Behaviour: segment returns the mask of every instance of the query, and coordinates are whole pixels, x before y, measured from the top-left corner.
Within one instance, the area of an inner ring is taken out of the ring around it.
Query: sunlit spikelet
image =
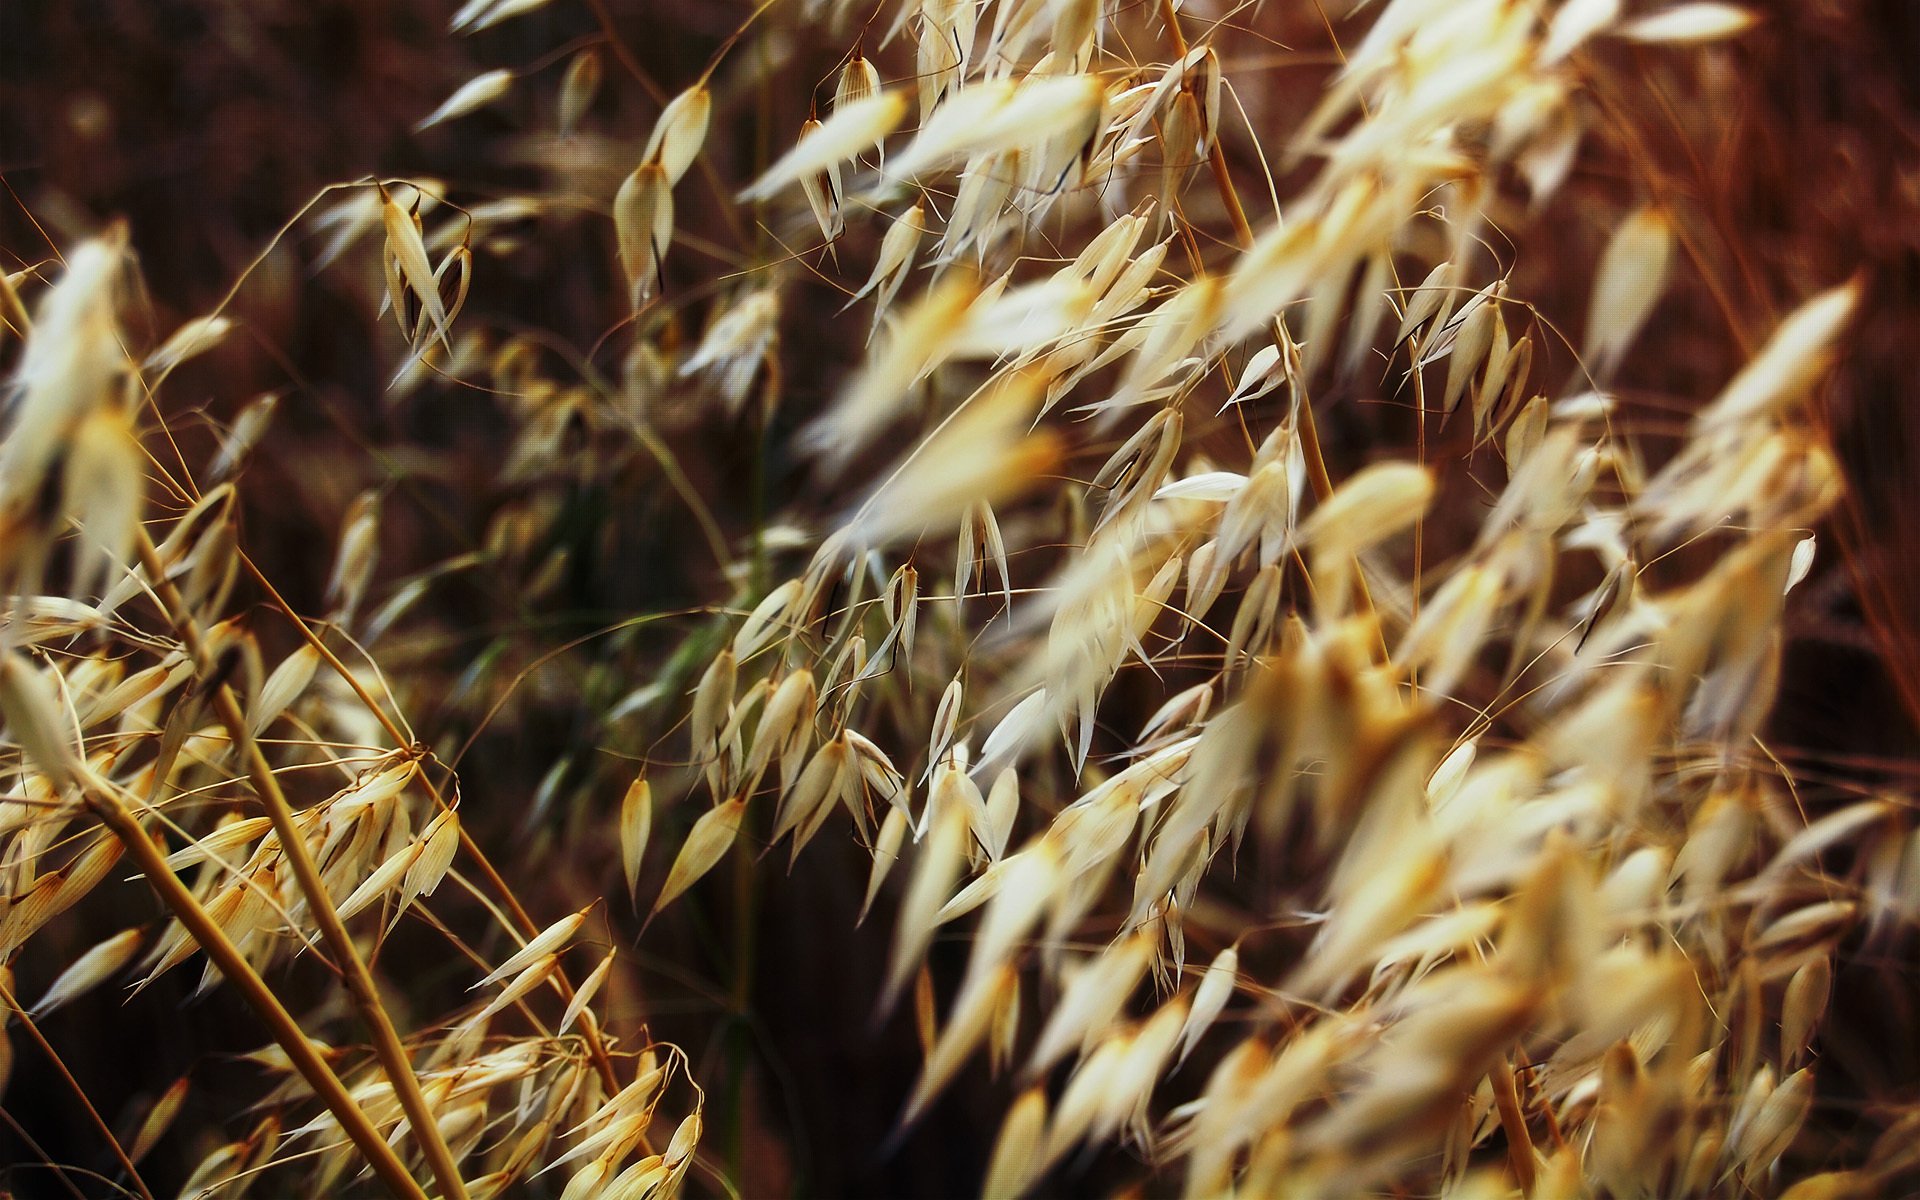
[[[1583,355],[1596,380],[1609,379],[1657,302],[1665,284],[1672,241],[1671,218],[1659,208],[1648,207],[1636,211],[1614,232],[1595,274]]]
[[[880,142],[898,126],[907,113],[908,97],[901,91],[882,91],[836,110],[761,175],[740,197],[747,201],[766,200],[805,178],[841,166]]]
[[[614,962],[616,952],[610,950],[597,966],[581,981],[555,1032],[564,1035],[590,1006],[607,980]]]
[[[1059,441],[1048,432],[1026,433],[1026,428],[1036,410],[1042,380],[1027,374],[1006,383],[991,384],[897,467],[883,485],[864,503],[850,528],[861,542],[878,545],[931,528],[955,526],[968,507],[981,500],[995,504],[1029,487],[1058,461]]]
[[[1712,41],[1738,35],[1755,25],[1760,18],[1753,10],[1730,4],[1699,0],[1651,11],[1622,23],[1616,31],[1621,36],[1636,41],[1652,43],[1686,43]]]
[[[501,963],[473,987],[477,988],[489,985],[519,972],[535,961],[556,952],[567,944],[585,921],[586,909],[558,921],[530,940],[514,954]]]
[[[501,98],[510,90],[515,79],[515,73],[504,68],[483,72],[462,84],[438,108],[415,124],[416,132],[476,111]]]
[[[712,323],[697,349],[679,368],[683,377],[709,371],[721,396],[736,412],[744,403],[769,351],[778,339],[780,308],[777,290],[763,287],[741,296]]]
[[[880,91],[880,79],[877,67],[857,49],[843,67],[837,80],[833,100],[833,110],[838,111],[848,105],[865,99]]]
[[[421,228],[419,193],[415,191],[410,206],[404,206],[399,192],[380,185],[378,189],[386,245],[382,261],[389,265],[388,301],[402,330],[417,346],[436,339],[451,353],[450,318],[440,287],[440,275],[431,264]],[[407,324],[407,299],[410,295],[419,305],[419,332]]]
[[[640,776],[628,787],[622,802],[619,824],[619,838],[622,869],[630,897],[635,891],[649,837],[653,813],[653,801],[651,787],[645,776]]]
[[[474,33],[482,31],[507,20],[545,7],[552,0],[469,0],[450,19],[449,28],[456,33]]]
[[[746,806],[745,797],[736,797],[721,803],[699,816],[670,868],[669,874],[651,911],[656,914],[682,894],[713,867],[733,844]]]
[[[1783,320],[1766,345],[1695,420],[1700,432],[1716,432],[1775,413],[1781,406],[1799,400],[1829,364],[1835,351],[1834,342],[1852,315],[1859,298],[1859,284],[1847,284],[1808,300]]]
[[[115,416],[117,385],[128,367],[116,320],[118,281],[127,247],[123,228],[82,244],[68,253],[64,272],[37,304],[32,329],[9,382],[4,441],[0,441],[0,519],[6,527],[6,548],[0,571],[35,570],[48,540],[59,528],[35,528],[34,505],[47,488],[49,472],[58,470],[77,431],[85,428],[92,469],[109,472],[100,479],[70,476],[60,481],[69,499],[98,505],[103,548],[124,535],[118,527],[135,514],[126,511],[125,496],[138,497],[144,470],[136,460],[128,478],[124,450],[128,417]]]
[[[37,1020],[91,990],[126,966],[140,947],[143,935],[139,928],[126,930],[90,948],[75,959],[30,1007]]]
[[[659,165],[668,187],[678,183],[698,156],[706,139],[712,108],[712,94],[703,82],[676,96],[662,111],[643,154],[643,165]]]
[[[327,590],[328,598],[343,621],[350,621],[359,608],[371,580],[378,559],[381,503],[381,495],[376,491],[368,491],[357,497],[348,511]]]

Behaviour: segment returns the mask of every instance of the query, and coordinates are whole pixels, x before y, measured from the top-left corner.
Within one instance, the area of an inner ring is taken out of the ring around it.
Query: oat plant
[[[1897,953],[1920,897],[1920,852],[1907,796],[1806,792],[1768,742],[1792,590],[1835,554],[1826,524],[1847,494],[1820,404],[1865,294],[1845,270],[1773,314],[1728,281],[1721,202],[1660,166],[1653,74],[1713,86],[1760,17],[1732,4],[1387,0],[1339,6],[1074,0],[787,0],[723,7],[700,59],[661,79],[637,60],[622,21],[685,16],[668,7],[474,0],[451,15],[445,53],[474,61],[416,125],[425,140],[515,113],[516,127],[455,143],[524,168],[509,185],[367,175],[298,207],[215,310],[152,337],[125,226],[26,253],[0,293],[8,385],[0,463],[1,941],[8,1054],[61,1060],[47,1014],[109,986],[164,1040],[169,1016],[138,997],[175,973],[236,996],[257,1027],[257,1094],[211,1112],[185,1079],[128,1119],[111,1115],[61,1066],[117,1175],[47,1170],[74,1194],[152,1194],[141,1163],[184,1108],[207,1125],[181,1195],[669,1197],[746,1188],[747,1065],[756,913],[782,878],[851,871],[860,909],[822,913],[815,934],[885,946],[885,973],[837,1003],[921,1044],[888,1141],[841,1154],[897,1155],[962,1078],[987,1081],[998,1131],[967,1190],[987,1195],[1599,1197],[1884,1195],[1914,1169],[1915,1108],[1876,1108],[1844,1135],[1818,1047],[1846,945]],[[455,400],[485,425],[486,470],[446,485],[397,437],[351,429],[369,466],[333,515],[325,587],[282,585],[249,471],[319,469],[276,430],[308,390],[201,401],[174,382],[238,337],[258,268],[289,253],[360,298],[387,414]],[[732,1047],[719,1055],[655,1039],[640,979],[694,941],[734,948],[731,1001],[678,1019]],[[551,285],[592,293],[597,325],[551,328],[488,290],[546,238]],[[673,525],[639,595],[588,621],[565,609],[648,520]],[[531,771],[461,771],[503,728],[555,726]],[[454,587],[480,590],[501,625],[470,646]],[[1676,370],[1678,312],[1712,348]],[[520,869],[523,845],[572,881]]]

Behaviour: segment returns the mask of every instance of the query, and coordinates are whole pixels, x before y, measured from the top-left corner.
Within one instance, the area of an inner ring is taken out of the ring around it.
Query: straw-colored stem
[[[216,922],[167,865],[166,856],[120,801],[90,780],[82,783],[82,798],[132,856],[146,879],[227,981],[268,1025],[272,1035],[298,1071],[392,1194],[405,1200],[427,1200],[427,1195],[352,1098],[338,1077],[321,1057],[300,1026]]]
[[[1532,1195],[1536,1178],[1534,1151],[1518,1095],[1516,1080],[1510,1063],[1503,1057],[1496,1066],[1491,1076],[1496,1107],[1507,1142],[1509,1163],[1524,1195]]]
[[[1297,404],[1299,420],[1298,432],[1310,486],[1317,501],[1325,501],[1335,490],[1325,460],[1310,397]],[[1219,139],[1215,137],[1209,147],[1208,161],[1218,194],[1232,226],[1237,244],[1243,252],[1253,246],[1255,238],[1229,171]],[[1172,0],[1158,0],[1160,14],[1178,56],[1184,58],[1189,50]],[[1377,616],[1370,590],[1356,560],[1353,571],[1363,612]],[[1276,340],[1286,336],[1280,320],[1277,316],[1274,321]],[[1383,641],[1381,647],[1383,658],[1388,655]]]
[[[412,741],[350,670],[298,614],[248,556],[242,553],[241,560],[248,572],[267,594],[270,602],[293,624],[302,637],[356,694],[398,747]],[[532,938],[541,931],[463,824],[458,829],[460,851],[477,867],[489,887],[499,896],[521,937]],[[597,1072],[610,1093],[618,1091],[617,1075],[596,1023],[585,1013],[581,1028]],[[562,966],[557,964],[551,977],[565,1002],[571,1003],[575,992]],[[438,808],[444,811],[450,808],[439,790],[423,770],[418,776]]]
[[[354,1007],[373,1036],[373,1046],[446,1200],[467,1200],[466,1186],[421,1089],[405,1047],[382,1003],[372,976],[334,905],[272,769],[254,739],[246,717],[231,689],[222,683],[212,698],[213,708],[243,760],[248,776],[276,831],[284,855],[306,900],[310,914],[340,968]],[[210,669],[204,639],[177,589],[168,579],[150,539],[141,535],[138,552],[169,618],[202,669]]]

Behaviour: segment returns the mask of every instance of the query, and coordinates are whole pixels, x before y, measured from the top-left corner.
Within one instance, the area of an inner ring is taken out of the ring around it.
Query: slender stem
[[[1238,244],[1244,250],[1252,245],[1254,236],[1232,180],[1219,139],[1215,137],[1209,142],[1208,161],[1223,206],[1233,227]],[[1159,9],[1162,20],[1174,45],[1177,57],[1184,59],[1190,49],[1179,24],[1177,11],[1172,0],[1159,0]]]
[[[1524,1196],[1534,1192],[1536,1174],[1534,1153],[1517,1090],[1515,1077],[1510,1063],[1502,1056],[1491,1075],[1495,1101],[1501,1125],[1506,1136],[1509,1164]]]
[[[97,780],[81,780],[81,795],[86,804],[128,850],[149,883],[229,983],[268,1025],[277,1043],[393,1195],[409,1200],[427,1200],[426,1194],[316,1050],[299,1025],[217,923],[167,865],[166,856],[118,798],[103,790]]]
[[[1335,490],[1325,460],[1310,396],[1302,396],[1298,406],[1298,434],[1311,488],[1317,501],[1325,501]],[[1255,238],[1229,171],[1219,140],[1215,138],[1210,146],[1208,159],[1215,185],[1234,231],[1236,241],[1242,251],[1252,248]],[[1184,58],[1190,49],[1180,26],[1173,0],[1158,0],[1159,12],[1179,57]],[[1366,579],[1356,559],[1354,574],[1362,607],[1368,614],[1377,614]],[[1274,320],[1276,339],[1286,337],[1280,318]]]
[[[309,646],[344,680],[381,725],[397,746],[405,746],[412,741],[358,679],[298,614],[253,561],[242,552],[241,562],[272,603],[294,626]],[[499,895],[520,935],[528,939],[537,935],[540,930],[462,822],[458,829],[460,850],[476,866],[489,888]],[[617,1075],[597,1025],[584,1013],[581,1028],[598,1074],[611,1095],[619,1090]],[[563,1000],[570,1003],[575,992],[562,967],[557,965],[551,979],[556,984]],[[451,808],[424,770],[417,775],[439,809]]]
[[[604,0],[586,0],[600,26],[606,42],[623,68],[635,79],[654,101],[664,107],[673,97],[645,71],[619,32],[615,21]],[[749,245],[747,235],[732,207],[730,195],[710,158],[702,153],[699,157],[699,168],[716,201],[715,205],[737,243],[744,249]],[[717,61],[701,76],[700,85],[706,83]]]
[[[52,1159],[38,1142],[6,1109],[4,1105],[0,1105],[0,1119],[11,1129],[13,1133],[54,1176],[76,1200],[90,1200],[73,1181],[66,1169]]]
[[[408,1053],[380,999],[373,978],[334,905],[279,782],[253,736],[247,719],[230,687],[222,683],[213,695],[213,708],[240,753],[251,782],[276,831],[283,854],[307,901],[309,913],[341,968],[352,1003],[373,1036],[374,1048],[446,1200],[466,1200],[467,1192],[456,1163],[421,1090]],[[141,533],[137,549],[168,617],[204,672],[212,670],[205,641],[177,588],[169,581],[150,538]]]
[[[0,979],[0,998],[17,1018],[82,1105],[91,1121],[101,1133],[133,1186],[145,1200],[155,1200],[121,1144],[61,1057],[45,1037],[32,1017],[18,1001],[4,981]]]

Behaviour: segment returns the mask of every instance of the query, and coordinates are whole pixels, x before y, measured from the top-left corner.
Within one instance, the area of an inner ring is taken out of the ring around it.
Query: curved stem
[[[338,963],[354,1007],[373,1036],[374,1048],[446,1200],[467,1200],[467,1190],[433,1113],[425,1099],[402,1039],[382,1004],[370,972],[335,907],[304,838],[294,822],[293,810],[261,750],[231,688],[222,683],[213,695],[213,707],[243,761],[250,780],[277,833],[283,855],[307,901],[308,911]],[[138,540],[137,551],[169,618],[203,672],[213,671],[204,639],[177,588],[168,579],[151,540],[143,531]]]
[[[45,1037],[32,1017],[18,1001],[5,982],[0,979],[0,999],[20,1022],[84,1108],[90,1120],[103,1136],[114,1156],[127,1173],[132,1186],[146,1200],[155,1200],[120,1142],[56,1050]]]
[[[242,552],[239,559],[253,579],[263,588],[272,603],[295,627],[305,642],[346,682],[398,746],[405,746],[411,741],[366,688],[305,621],[301,619],[262,571]],[[499,895],[520,936],[532,939],[540,930],[462,822],[458,830],[460,850],[477,868],[489,887]],[[612,1095],[619,1090],[617,1075],[596,1023],[586,1013],[581,1028],[600,1079]],[[552,978],[564,1000],[570,1004],[575,992],[562,967],[557,964]],[[446,810],[451,807],[424,770],[417,775],[439,809]]]

